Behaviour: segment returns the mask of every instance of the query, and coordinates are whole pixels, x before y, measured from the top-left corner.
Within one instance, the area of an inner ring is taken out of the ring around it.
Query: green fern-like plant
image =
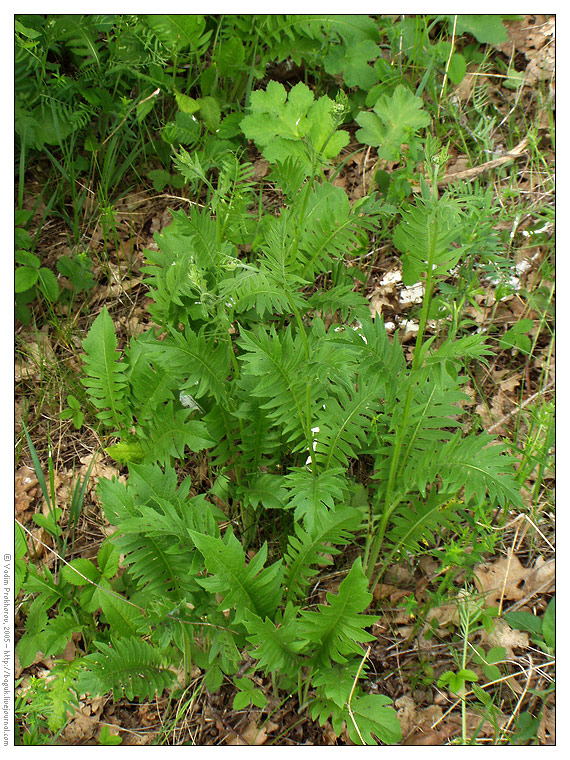
[[[310,102],[301,86],[285,99],[280,87],[270,86],[253,103],[243,129],[263,148],[272,144],[260,136],[260,115],[276,112],[280,135],[271,176],[287,201],[279,216],[248,207],[252,174],[229,157],[217,179],[209,176],[193,153],[183,159],[187,169],[200,175],[212,201],[205,210],[174,214],[173,224],[156,238],[159,252],[148,252],[147,281],[154,303],[149,309],[162,330],[133,338],[120,359],[110,315],[102,313],[85,342],[87,387],[103,424],[114,428],[130,474],[126,483],[101,480],[98,490],[107,520],[116,527],[111,540],[122,557],[125,571],[114,595],[101,604],[110,629],[84,663],[83,687],[143,698],[171,683],[168,670],[181,659],[189,675],[192,661],[204,669],[207,687],[215,691],[225,676],[235,677],[244,650],[282,688],[294,691],[318,722],[330,719],[338,732],[344,722],[354,742],[399,741],[399,726],[386,697],[365,694],[358,682],[368,630],[375,617],[365,613],[386,564],[465,524],[475,526],[475,514],[520,501],[509,452],[486,435],[462,434],[460,421],[464,362],[485,361],[488,351],[480,334],[426,339],[428,315],[437,284],[462,256],[464,201],[452,192],[439,198],[435,179],[402,214],[392,234],[403,255],[405,282],[421,280],[425,291],[411,366],[397,337],[390,340],[381,320],[372,318],[365,298],[357,293],[345,266],[394,211],[372,196],[350,205],[343,191],[323,181],[320,170],[336,153],[327,153],[311,108],[334,114],[328,103]],[[363,540],[336,593],[327,593],[325,602],[314,604],[309,590],[320,569]],[[175,465],[207,450],[208,489],[187,478],[178,485]],[[358,484],[355,474],[366,462],[367,484]],[[333,147],[339,122],[326,121]],[[430,141],[425,152],[430,166],[437,151]],[[314,291],[315,278],[331,285]],[[137,609],[129,622],[128,604]]]
[[[126,399],[126,391],[127,381],[125,375],[125,364],[117,359],[117,342],[114,326],[107,309],[105,307],[94,322],[89,334],[83,343],[85,354],[84,362],[86,377],[82,382],[86,387],[93,404],[100,410],[97,415],[104,425],[113,426],[118,430],[126,428],[129,423]]]
[[[115,700],[125,697],[132,701],[136,696],[145,699],[152,699],[157,691],[161,693],[164,689],[172,684],[175,674],[163,667],[162,658],[156,648],[138,638],[123,638],[118,640],[112,639],[108,644],[94,643],[99,651],[85,656],[83,663],[84,667],[79,678],[78,687],[82,693],[86,692],[94,694],[112,692]]]

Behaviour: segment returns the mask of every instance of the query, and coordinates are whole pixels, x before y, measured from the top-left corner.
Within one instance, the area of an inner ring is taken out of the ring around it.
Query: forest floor
[[[143,186],[114,202],[114,239],[109,241],[97,216],[88,220],[82,232],[82,246],[92,256],[95,284],[82,303],[53,304],[41,328],[16,326],[15,396],[16,469],[15,476],[15,516],[37,539],[35,561],[53,565],[53,545],[48,533],[33,522],[33,515],[47,510],[24,436],[23,418],[47,473],[47,440],[50,446],[54,469],[53,486],[58,505],[70,505],[74,484],[91,469],[71,556],[93,558],[109,532],[95,492],[98,477],[124,477],[126,469],[101,452],[105,443],[88,420],[79,430],[59,416],[81,373],[81,343],[103,305],[111,312],[120,346],[149,327],[148,296],[141,270],[147,249],[157,248],[153,237],[169,224],[172,210],[189,208],[183,193],[157,193]],[[378,616],[368,654],[368,691],[385,694],[394,700],[406,745],[442,745],[453,743],[465,728],[478,744],[496,744],[516,723],[522,732],[521,714],[540,715],[534,733],[541,745],[554,743],[554,694],[548,692],[554,676],[554,660],[528,632],[498,624],[491,632],[481,631],[469,645],[506,651],[497,679],[463,710],[460,697],[436,683],[441,674],[455,667],[453,653],[463,646],[458,603],[452,598],[434,607],[434,583],[440,588],[439,565],[428,555],[393,565],[377,588],[371,612]],[[524,319],[532,319],[532,354],[512,348],[492,355],[484,384],[467,386],[470,412],[480,417],[482,429],[516,443],[526,434],[544,435],[526,413],[538,401],[548,405],[554,395],[555,359],[550,325],[553,321],[552,223],[538,233],[531,229],[531,204],[555,207],[549,182],[555,159],[547,118],[527,111],[539,107],[526,86],[515,93],[528,121],[543,124],[534,142],[542,161],[538,171],[525,140],[502,161],[471,167],[466,156],[452,154],[446,172],[447,180],[480,178],[502,196],[516,174],[518,195],[526,199],[527,210],[510,230],[521,288],[536,299],[513,294],[497,302],[492,283],[485,283],[466,312],[484,329],[492,324],[506,330]],[[96,744],[102,726],[122,738],[122,745],[350,745],[348,736],[337,737],[329,724],[320,727],[298,711],[296,700],[277,697],[266,679],[257,685],[267,696],[266,708],[231,709],[235,688],[231,681],[211,695],[203,684],[197,667],[190,688],[175,700],[166,693],[142,704],[108,696],[82,699],[58,740],[63,744]],[[523,487],[526,509],[511,513],[497,525],[496,549],[475,567],[474,585],[488,607],[543,615],[554,592],[554,474],[552,467],[532,469]],[[381,313],[389,329],[399,329],[411,352],[414,324],[411,316],[419,296],[402,285],[401,264],[392,246],[379,246],[364,289],[373,313]],[[33,209],[38,235],[36,254],[53,271],[58,258],[71,252],[65,221],[53,217],[43,222],[43,209],[36,203],[43,180],[41,164],[26,175],[24,208]],[[373,147],[354,153],[357,144],[350,144],[343,155],[352,155],[334,181],[354,200],[367,193],[377,158]],[[48,678],[55,659],[39,656],[25,670],[15,664],[21,694],[32,678]],[[312,593],[317,601],[338,588],[342,573],[321,574]],[[490,78],[490,85],[502,91],[496,107],[507,112],[514,100],[513,90],[505,92],[500,80]],[[267,163],[252,147],[249,158],[260,182],[267,172]],[[475,80],[466,77],[456,97],[468,101]],[[82,641],[74,636],[61,656],[71,661]],[[514,37],[518,56],[529,52],[533,40]],[[199,456],[192,466],[197,480],[202,476]],[[498,177],[495,169],[508,164],[513,170]],[[16,604],[16,626],[23,630]],[[44,306],[34,305],[36,318]],[[543,707],[535,709],[546,692]]]

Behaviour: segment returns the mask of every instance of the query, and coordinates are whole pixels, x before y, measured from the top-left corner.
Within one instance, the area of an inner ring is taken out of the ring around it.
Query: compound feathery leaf
[[[223,539],[201,534],[192,530],[188,533],[203,556],[207,567],[212,576],[208,578],[200,578],[196,581],[209,591],[219,593],[224,596],[223,606],[235,608],[235,623],[243,622],[248,609],[262,619],[266,617],[272,618],[281,600],[281,582],[283,571],[281,560],[262,570],[267,554],[267,547],[265,543],[255,557],[246,565],[244,548],[228,528]]]
[[[117,342],[114,325],[105,306],[94,322],[87,337],[82,344],[85,351],[83,358],[86,377],[81,379],[94,405],[100,410],[96,416],[107,426],[114,426],[120,430],[128,427],[129,418],[127,412],[127,381],[125,373],[126,364],[118,361]]]
[[[372,597],[368,590],[368,581],[362,569],[361,560],[359,557],[354,563],[349,573],[339,586],[338,594],[327,593],[327,605],[318,605],[318,611],[302,611],[299,621],[299,632],[300,636],[315,645],[312,660],[317,664],[323,664],[331,660],[341,663],[347,662],[347,655],[363,652],[356,642],[368,641],[374,637],[365,630],[378,618],[372,615],[359,614],[370,604]]]
[[[154,699],[156,693],[160,694],[173,683],[177,676],[174,672],[163,667],[162,658],[157,649],[144,641],[137,638],[130,637],[121,639],[112,638],[110,644],[94,642],[99,651],[85,656],[82,661],[86,669],[79,675],[78,692],[102,695],[112,690],[115,701],[125,697],[131,701],[136,698],[147,700]]]

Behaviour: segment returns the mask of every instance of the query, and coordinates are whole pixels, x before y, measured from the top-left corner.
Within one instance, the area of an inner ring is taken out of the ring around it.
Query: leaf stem
[[[391,460],[387,486],[385,492],[382,513],[378,530],[373,540],[366,558],[366,575],[371,580],[375,565],[382,547],[389,518],[400,501],[392,502],[396,479],[399,469],[401,453],[404,439],[407,433],[408,424],[414,385],[413,372],[418,369],[421,360],[423,340],[429,312],[434,284],[434,262],[437,246],[438,231],[437,186],[437,171],[434,176],[432,187],[433,217],[428,222],[428,245],[424,293],[417,336],[413,355],[411,372],[408,378],[408,388],[404,404],[404,410],[396,435],[396,440]],[[371,586],[372,590],[379,581],[379,575]]]

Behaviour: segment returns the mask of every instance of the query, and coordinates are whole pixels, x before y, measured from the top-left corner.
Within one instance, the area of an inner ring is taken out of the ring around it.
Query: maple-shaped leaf
[[[357,87],[363,90],[367,91],[378,82],[378,76],[372,66],[366,62],[377,59],[380,53],[378,46],[369,38],[350,45],[335,45],[325,58],[324,63],[326,71],[331,74],[338,74],[342,72],[345,85],[349,87]]]
[[[392,96],[381,95],[374,106],[373,113],[365,112],[358,115],[355,119],[361,127],[356,133],[356,138],[362,142],[379,148],[378,157],[387,160],[395,160],[400,157],[402,144],[410,141],[418,129],[428,126],[430,122],[430,115],[422,109],[422,100],[414,95],[403,85],[398,85]]]
[[[323,163],[335,157],[349,141],[349,134],[343,131],[335,131],[338,121],[335,115],[338,105],[325,95],[315,101],[313,92],[302,82],[294,86],[288,94],[281,83],[270,81],[265,91],[259,90],[251,94],[250,113],[242,119],[240,127],[245,136],[256,143],[269,162],[284,161],[288,158],[296,159],[304,165],[307,171],[311,170],[313,152]]]

